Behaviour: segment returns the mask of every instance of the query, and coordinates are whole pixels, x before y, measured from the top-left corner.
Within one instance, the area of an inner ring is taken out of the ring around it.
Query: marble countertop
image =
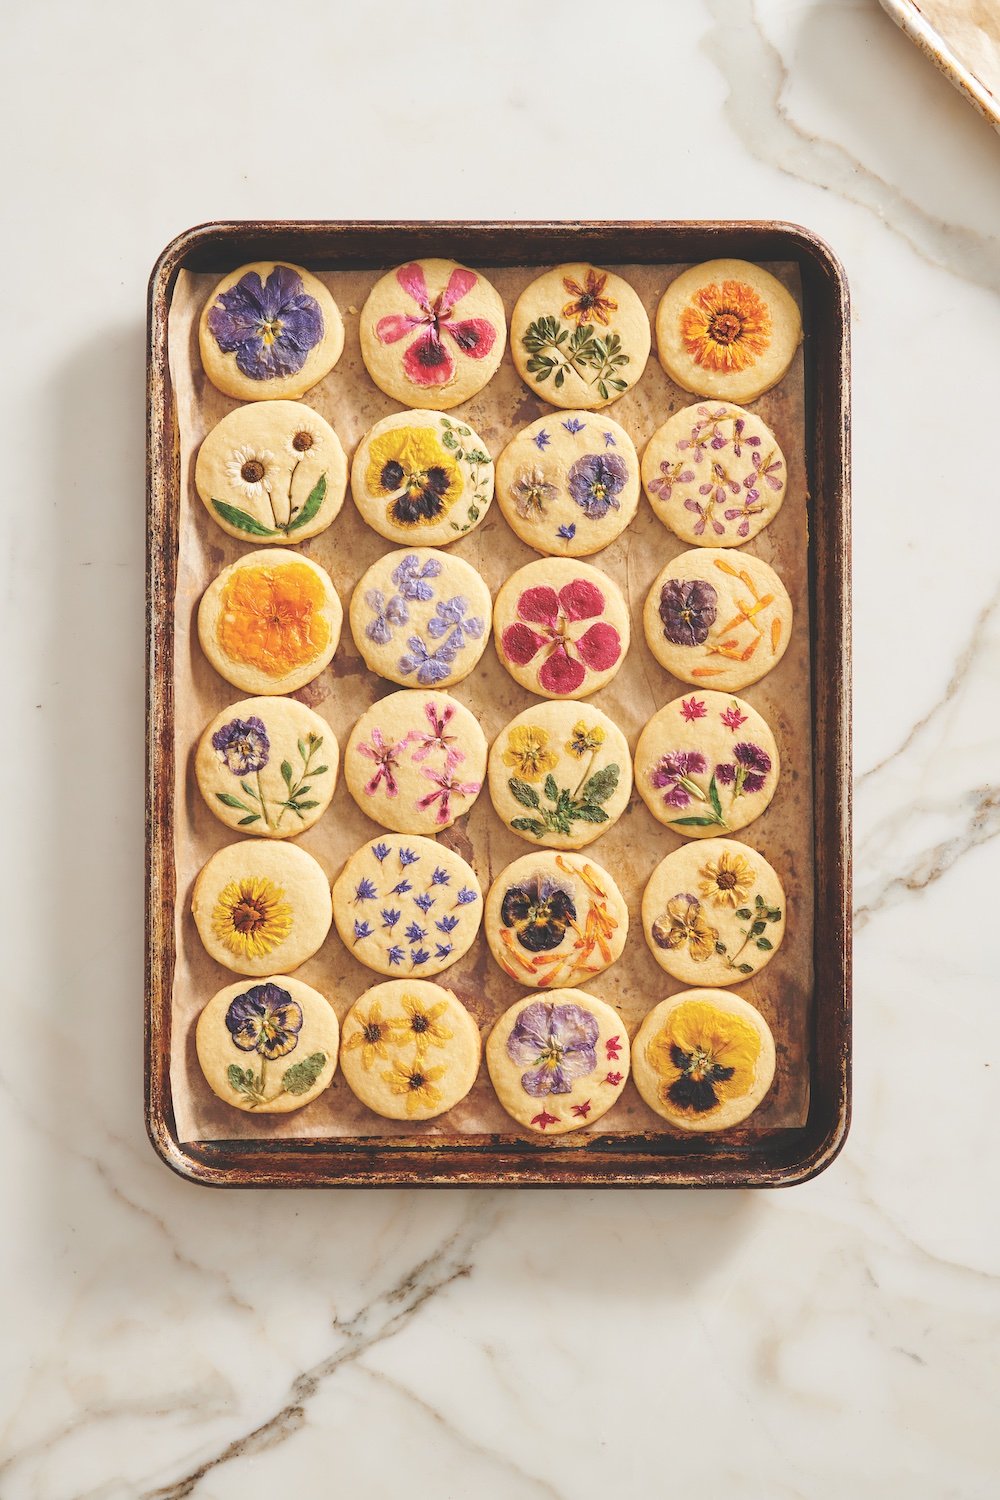
[[[6,177],[4,392],[4,809],[5,1029],[0,1071],[5,1210],[0,1493],[4,1500],[219,1500],[329,1493],[577,1500],[688,1493],[739,1500],[992,1498],[1000,1489],[995,1435],[1000,1163],[993,893],[998,886],[1000,585],[990,450],[1000,325],[1000,140],[870,0],[706,0],[610,7],[584,0],[498,6],[301,3],[85,7],[54,0],[10,13],[1,112],[14,156]],[[173,1177],[152,1154],[141,1123],[143,773],[144,297],[149,267],[167,239],[198,220],[247,217],[775,218],[802,222],[827,239],[846,265],[854,296],[857,888],[855,1120],[845,1152],[818,1180],[786,1192],[206,1192]]]

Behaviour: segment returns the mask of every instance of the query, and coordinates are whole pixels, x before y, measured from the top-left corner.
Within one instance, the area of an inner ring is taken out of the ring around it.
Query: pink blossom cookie
[[[494,606],[495,644],[500,660],[517,683],[546,698],[583,698],[598,690],[615,676],[625,657],[630,642],[630,623],[627,607],[618,586],[599,569],[573,559],[558,558],[535,561],[516,571],[500,590]]]
[[[393,693],[379,700],[359,719],[350,736],[344,754],[345,778],[352,795],[362,811],[385,828],[405,833],[432,834],[444,830],[470,809],[480,792],[485,775],[487,749],[485,737],[476,717],[448,693],[409,690]]]

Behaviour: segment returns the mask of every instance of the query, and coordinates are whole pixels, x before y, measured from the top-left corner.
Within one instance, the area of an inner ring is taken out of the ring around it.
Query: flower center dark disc
[[[236,931],[242,934],[253,933],[266,922],[266,912],[260,904],[249,898],[243,897],[233,909],[233,925]]]
[[[311,434],[303,431],[296,433],[293,439],[293,448],[299,452],[307,452],[313,445],[313,438]]]
[[[709,328],[710,335],[715,342],[722,345],[729,345],[738,339],[742,331],[742,321],[736,314],[729,312],[720,312],[712,318]]]
[[[424,1086],[425,1082],[424,1076],[420,1073],[415,1073],[409,1076],[409,1086],[411,1090],[416,1091],[420,1089]]]
[[[381,1025],[374,1023],[369,1023],[364,1028],[363,1032],[365,1040],[369,1043],[374,1044],[381,1040]]]
[[[248,483],[254,484],[258,483],[263,479],[265,472],[264,466],[258,459],[252,459],[243,464],[241,471],[242,478]]]
[[[412,1018],[411,1025],[411,1029],[419,1034],[427,1031],[429,1023],[428,1019],[425,1015],[417,1014]]]
[[[734,888],[736,884],[736,878],[734,873],[730,871],[723,871],[718,874],[716,882],[719,889],[725,890],[729,890]]]

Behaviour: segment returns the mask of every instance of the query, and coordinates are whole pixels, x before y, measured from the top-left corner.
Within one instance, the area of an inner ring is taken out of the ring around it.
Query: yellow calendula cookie
[[[257,976],[295,970],[321,947],[330,928],[332,915],[329,884],[323,870],[314,857],[292,844],[249,838],[223,848],[210,858],[196,879],[192,896],[192,913],[202,943],[211,957],[236,973]]]
[[[482,917],[482,891],[474,871],[458,854],[426,837],[387,834],[362,846],[347,862],[333,887],[333,915],[340,937],[353,956],[373,970],[391,977],[424,977],[443,971],[466,953],[477,935]]]
[[[758,1107],[772,1085],[775,1068],[775,1046],[768,1024],[756,1008],[732,992],[713,988],[687,989],[661,1002],[646,1016],[632,1046],[632,1072],[637,1089],[648,1106],[677,1129],[691,1133],[717,1132],[741,1123]]]
[[[198,609],[198,634],[203,652],[216,671],[234,686],[258,696],[290,693],[316,678],[334,655],[339,642],[343,613],[340,600],[326,571],[306,557],[276,549],[265,549],[247,554],[221,572],[204,593]]]
[[[494,494],[494,464],[482,440],[468,424],[435,411],[413,410],[384,417],[364,436],[353,458],[351,485],[354,502],[366,523],[389,541],[435,546],[446,546],[482,523]]]
[[[195,486],[208,511],[223,530],[241,540],[266,540],[275,545],[298,543],[326,529],[340,512],[346,490],[347,468],[346,455],[334,429],[313,409],[296,401],[257,401],[230,412],[212,429],[200,447],[195,470]]]
[[[628,804],[632,786],[631,756],[625,735],[602,711],[575,703],[548,702],[536,704],[513,719],[495,739],[489,756],[489,789],[494,808],[504,823],[530,843],[561,849],[579,849],[591,843],[616,822]]]
[[[641,467],[642,483],[652,508],[662,523],[690,545],[725,548],[738,546],[759,533],[776,516],[785,496],[787,473],[784,457],[772,431],[758,416],[731,403],[704,402],[680,410],[653,434],[644,452]]]
[[[663,667],[681,681],[722,691],[736,690],[758,681],[780,661],[791,637],[792,605],[785,587],[773,569],[756,556],[711,548],[695,548],[672,559],[655,580],[644,603],[644,631],[650,650]]]
[[[766,810],[777,788],[781,765],[774,737],[764,718],[745,701],[716,692],[701,691],[674,700],[649,719],[637,742],[634,760],[635,785],[655,819],[687,838],[717,838],[745,827]]]
[[[452,992],[436,984],[411,978],[380,983],[367,990],[355,1003],[344,1020],[341,1064],[344,1078],[357,1098],[375,1113],[386,1118],[417,1121],[432,1119],[446,1112],[467,1095],[477,1076],[481,1055],[481,1037],[474,1019]]]
[[[209,1001],[198,1019],[195,1038],[198,1060],[208,1085],[220,1099],[238,1109],[257,1114],[285,1114],[305,1107],[328,1087],[336,1071],[339,1029],[335,1010],[322,994],[295,978],[279,974],[250,986],[245,980],[222,989]]]
[[[382,276],[373,287],[360,315],[359,328],[362,356],[370,377],[381,390],[406,406],[445,411],[467,400],[486,385],[499,365],[506,343],[506,320],[501,297],[485,276],[449,260],[431,258],[412,261]]]
[[[486,1044],[487,1067],[500,1104],[521,1126],[544,1136],[557,1136],[589,1126],[606,1114],[620,1096],[629,1073],[630,1057],[629,1038],[620,1016],[612,1007],[584,991],[564,987],[542,997],[528,996],[509,1008],[495,1025]]]
[[[729,986],[759,972],[773,957],[784,937],[786,897],[780,880],[768,861],[756,850],[730,839],[708,839],[686,844],[665,857],[652,874],[642,897],[642,921],[646,940],[657,963],[674,978],[686,984]]]
[[[464,560],[433,549],[418,548],[385,554],[368,569],[355,588],[350,607],[350,623],[356,645],[367,666],[381,676],[407,687],[447,687],[464,679],[478,663],[489,637],[492,600],[483,578]]]
[[[236,703],[215,717],[203,733],[195,755],[195,775],[208,808],[228,827],[273,839],[296,836],[316,822],[328,806],[336,786],[340,751],[333,731],[324,719],[296,699],[284,697],[256,697]]]
[[[669,377],[679,386],[700,396],[740,402],[752,401],[783,379],[803,335],[798,304],[781,282],[759,266],[742,260],[721,259],[699,264],[681,273],[664,291],[655,317],[658,359]]]
[[[552,416],[536,421],[515,436],[500,455],[497,465],[497,498],[507,522],[519,537],[539,552],[559,556],[581,557],[602,549],[620,535],[635,515],[640,486],[638,458],[632,441],[624,429],[606,417],[595,417],[589,412],[571,412],[562,417]]]
[[[524,984],[540,988],[553,988],[586,981],[614,964],[623,951],[629,924],[628,910],[620,891],[607,870],[578,854],[538,851],[510,863],[493,882],[487,897],[484,913],[484,932],[494,958],[507,974]]]
[[[220,281],[206,303],[199,323],[199,340],[202,363],[209,380],[224,393],[244,401],[298,398],[319,382],[338,362],[344,346],[343,322],[337,304],[323,282],[301,267],[274,261],[260,261],[238,268]]]
[[[546,698],[583,698],[598,690],[616,675],[628,649],[630,638],[630,616],[620,589],[608,575],[588,564],[570,559],[555,558],[536,561],[517,570],[500,589],[494,607],[495,646],[500,660],[517,683]]]
[[[559,408],[596,410],[618,399],[641,379],[650,351],[650,329],[648,316],[633,288],[620,276],[586,263],[567,263],[547,272],[528,285],[516,303],[511,321],[511,349],[515,366],[523,381],[542,399]]]

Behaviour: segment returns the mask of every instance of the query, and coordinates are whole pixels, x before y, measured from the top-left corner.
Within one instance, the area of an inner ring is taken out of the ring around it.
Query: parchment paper
[[[175,622],[177,945],[170,1077],[179,1140],[337,1136],[399,1138],[520,1133],[495,1099],[484,1065],[470,1095],[445,1116],[421,1125],[380,1119],[358,1103],[338,1074],[330,1090],[303,1110],[286,1116],[254,1116],[229,1107],[213,1095],[201,1075],[194,1048],[195,1018],[212,995],[237,977],[206,956],[189,913],[192,884],[207,858],[235,837],[205,807],[193,775],[193,751],[208,720],[244,695],[217,675],[200,652],[195,625],[198,598],[218,571],[251,549],[218,529],[196,494],[193,478],[197,447],[212,426],[238,403],[218,392],[202,374],[196,321],[219,276],[181,273],[173,296],[169,326],[169,360],[181,433],[180,551]],[[734,988],[763,1012],[776,1035],[778,1068],[770,1095],[739,1134],[743,1139],[804,1122],[808,1105],[809,1007],[812,985],[812,797],[803,364],[801,349],[783,382],[753,405],[777,434],[788,464],[788,493],[777,519],[745,548],[773,564],[791,594],[795,615],[790,645],[777,669],[741,694],[765,716],[775,732],[783,769],[770,809],[739,835],[773,863],[787,891],[788,928],[783,946],[762,973]],[[688,689],[659,667],[645,644],[641,621],[645,595],[659,570],[686,546],[659,522],[643,497],[633,523],[616,542],[587,561],[605,570],[623,588],[634,622],[631,649],[616,679],[590,699],[622,727],[633,749],[643,725],[659,707]],[[656,822],[635,791],[625,815],[586,852],[613,875],[629,905],[631,928],[623,957],[588,987],[619,1010],[631,1036],[651,1006],[684,987],[660,970],[646,947],[640,919],[641,892],[653,868],[683,840]],[[344,633],[333,663],[297,696],[328,719],[342,747],[357,717],[376,700],[398,688],[367,671],[351,639],[346,613],[354,584],[373,560],[393,547],[362,523],[349,496],[336,522],[301,548],[330,572],[345,607]],[[372,384],[360,358],[357,314],[380,271],[319,273],[341,307],[346,327],[346,348],[336,368],[303,399],[335,426],[349,456],[375,420],[401,408]],[[508,351],[498,372],[479,395],[450,414],[472,424],[495,458],[516,430],[550,411],[518,378]],[[474,865],[485,892],[496,873],[532,847],[500,824],[485,788],[471,812],[439,837]],[[526,992],[495,965],[481,933],[467,956],[435,978],[456,992],[486,1034],[504,1009]],[[500,665],[491,642],[471,677],[449,690],[477,715],[489,740],[534,700]],[[352,851],[381,830],[358,809],[341,778],[331,808],[299,841],[334,879]],[[607,410],[642,450],[653,430],[694,398],[670,383],[653,352],[639,385]],[[480,571],[494,595],[506,576],[538,555],[512,534],[494,501],[486,520],[452,549]],[[296,975],[332,999],[341,1019],[362,991],[382,979],[352,958],[332,928],[327,943]],[[620,1100],[595,1128],[559,1138],[561,1146],[583,1145],[597,1133],[671,1132],[643,1103],[630,1080]],[[659,296],[684,266],[611,266],[633,285],[652,319]],[[508,318],[522,287],[547,267],[482,268],[504,298]],[[797,268],[774,264],[767,267],[800,297]]]

